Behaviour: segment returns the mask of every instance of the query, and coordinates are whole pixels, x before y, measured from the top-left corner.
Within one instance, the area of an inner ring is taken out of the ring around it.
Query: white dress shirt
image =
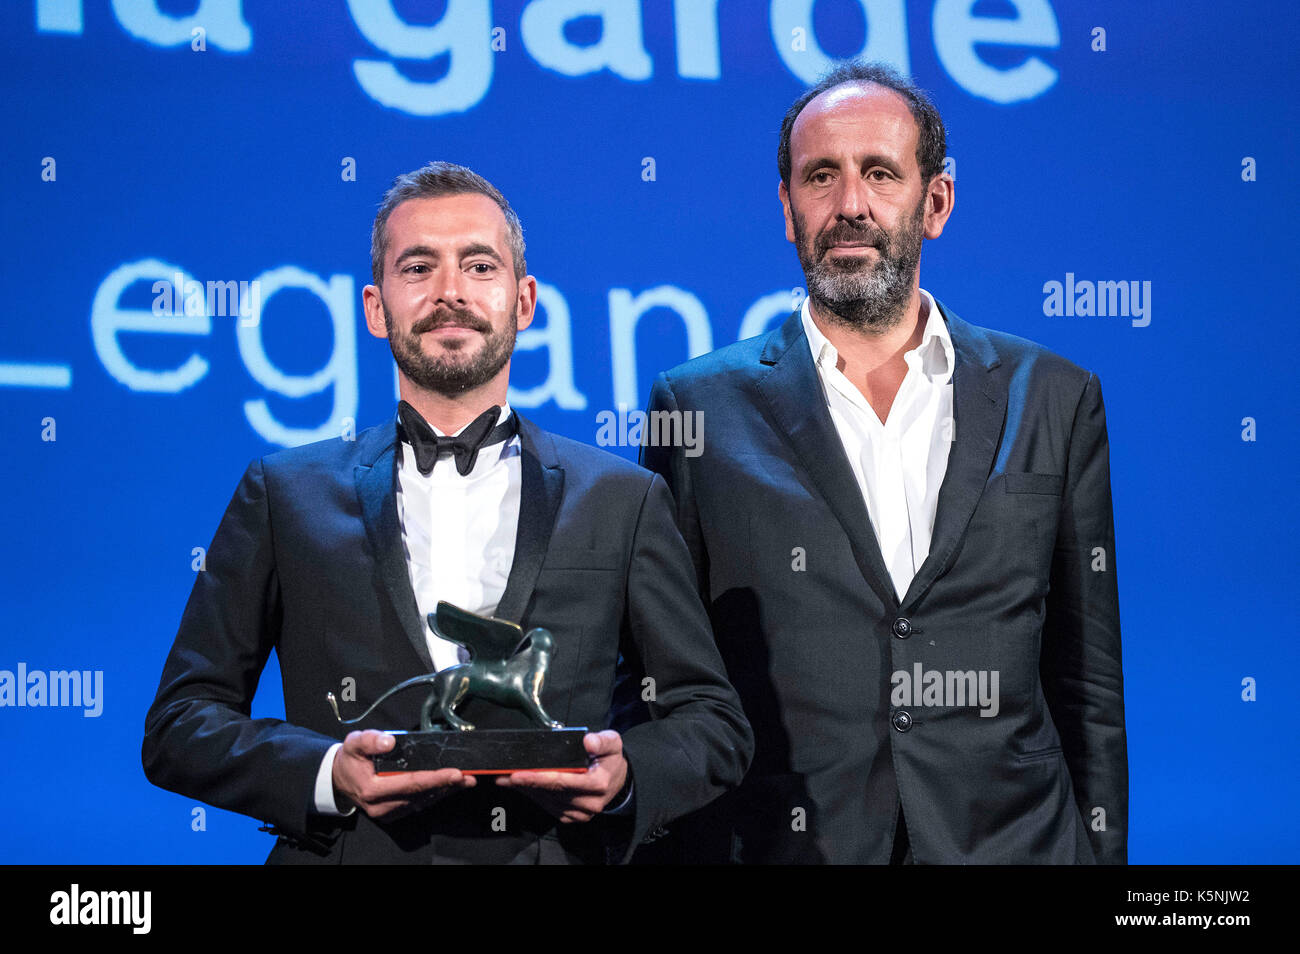
[[[801,318],[829,412],[863,497],[869,517],[897,595],[900,601],[929,552],[939,490],[945,476],[950,446],[954,437],[952,376],[956,358],[948,329],[931,295],[922,288],[920,320],[924,328],[921,344],[903,355],[908,369],[883,423],[862,393],[837,368],[838,352],[812,320],[808,298],[803,302]]]
[[[408,569],[430,653],[437,671],[461,662],[458,645],[436,636],[426,618],[443,600],[480,615],[492,616],[504,592],[513,561],[521,498],[520,440],[517,433],[505,442],[482,448],[469,475],[460,475],[449,451],[442,453],[429,476],[420,475],[413,452],[403,443],[398,473],[397,505]],[[506,404],[498,423],[508,419],[512,411]]]
[[[514,558],[521,494],[520,438],[517,433],[507,441],[482,447],[469,474],[460,475],[450,450],[442,452],[429,476],[420,474],[411,445],[399,440],[397,450],[399,457],[396,499],[408,572],[430,654],[438,671],[461,662],[459,646],[436,635],[426,619],[442,599],[477,614],[492,616],[503,594]],[[327,753],[318,772],[314,798],[317,812],[329,815],[351,814],[339,811],[333,797],[332,766],[341,743],[336,743]],[[507,402],[497,422],[506,422],[512,412]],[[430,424],[436,434],[444,433]]]

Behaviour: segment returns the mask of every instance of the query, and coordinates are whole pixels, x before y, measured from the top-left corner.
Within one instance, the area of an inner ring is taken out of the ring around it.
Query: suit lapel
[[[897,607],[898,601],[869,518],[862,495],[828,411],[821,386],[802,325],[798,309],[770,337],[759,360],[771,369],[759,379],[758,387],[774,419],[846,533],[862,575],[886,607]]]
[[[418,604],[411,586],[396,503],[397,471],[397,432],[395,419],[386,426],[373,429],[375,445],[362,454],[362,463],[356,466],[354,472],[362,517],[381,577],[406,636],[428,671],[433,672],[434,668],[420,618]]]
[[[506,588],[495,612],[495,617],[521,623],[548,548],[563,494],[564,472],[558,463],[553,444],[548,434],[520,415],[519,428],[521,451],[521,496],[514,557]]]
[[[933,583],[950,565],[985,487],[1000,439],[1007,406],[1007,384],[990,372],[1000,364],[996,352],[983,332],[963,321],[936,300],[948,327],[955,354],[953,385],[954,441],[951,446],[944,480],[940,488],[929,554],[912,581],[902,603],[904,610],[914,606]]]

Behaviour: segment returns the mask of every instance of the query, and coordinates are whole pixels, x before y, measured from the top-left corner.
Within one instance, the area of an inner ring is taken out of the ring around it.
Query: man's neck
[[[915,287],[902,318],[892,326],[882,331],[849,328],[838,322],[820,316],[815,303],[809,302],[812,320],[838,353],[837,367],[869,402],[882,422],[886,421],[894,399],[908,370],[903,354],[920,346],[924,332],[921,294]]]
[[[906,368],[902,354],[920,345],[924,330],[922,311],[923,297],[915,287],[899,321],[882,330],[850,327],[836,319],[825,315],[814,301],[809,301],[812,320],[839,354],[838,368],[851,378],[861,375],[870,375],[891,365]],[[851,376],[846,368],[853,370]]]
[[[450,435],[456,433],[492,406],[504,406],[507,402],[507,392],[506,379],[491,382],[475,390],[453,395],[447,395],[419,388],[399,374],[399,394],[402,399],[415,408],[428,423],[444,434]]]

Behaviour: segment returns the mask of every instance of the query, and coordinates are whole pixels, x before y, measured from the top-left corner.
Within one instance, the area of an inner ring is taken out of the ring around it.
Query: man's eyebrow
[[[425,257],[437,260],[439,256],[438,252],[431,247],[422,245],[415,245],[407,248],[400,253],[394,261],[394,267],[400,266],[403,261],[415,257]]]
[[[823,167],[838,167],[838,161],[827,156],[809,159],[800,167],[800,177],[804,179],[808,178],[813,172]]]
[[[893,158],[884,154],[870,154],[862,158],[861,168],[870,168],[876,166],[881,166],[898,175],[902,175],[902,170]],[[838,159],[828,156],[811,158],[803,164],[800,171],[801,177],[805,179],[818,170],[825,167],[838,168],[840,163]]]
[[[485,255],[491,258],[499,264],[504,266],[504,261],[497,251],[491,246],[483,243],[473,243],[464,246],[458,251],[462,260],[466,258],[478,255]]]
[[[902,175],[902,170],[899,164],[893,157],[883,154],[871,154],[863,158],[862,168],[870,168],[876,166],[881,166],[898,175]]]

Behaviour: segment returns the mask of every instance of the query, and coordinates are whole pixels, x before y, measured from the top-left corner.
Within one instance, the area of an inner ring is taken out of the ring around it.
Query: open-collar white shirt
[[[908,369],[883,423],[862,393],[837,368],[838,352],[813,321],[808,298],[802,303],[801,318],[828,410],[866,505],[869,518],[897,596],[901,600],[929,552],[940,487],[946,473],[949,450],[954,437],[952,378],[956,357],[948,329],[931,295],[922,288],[920,320],[924,328],[920,346],[903,354]]]

